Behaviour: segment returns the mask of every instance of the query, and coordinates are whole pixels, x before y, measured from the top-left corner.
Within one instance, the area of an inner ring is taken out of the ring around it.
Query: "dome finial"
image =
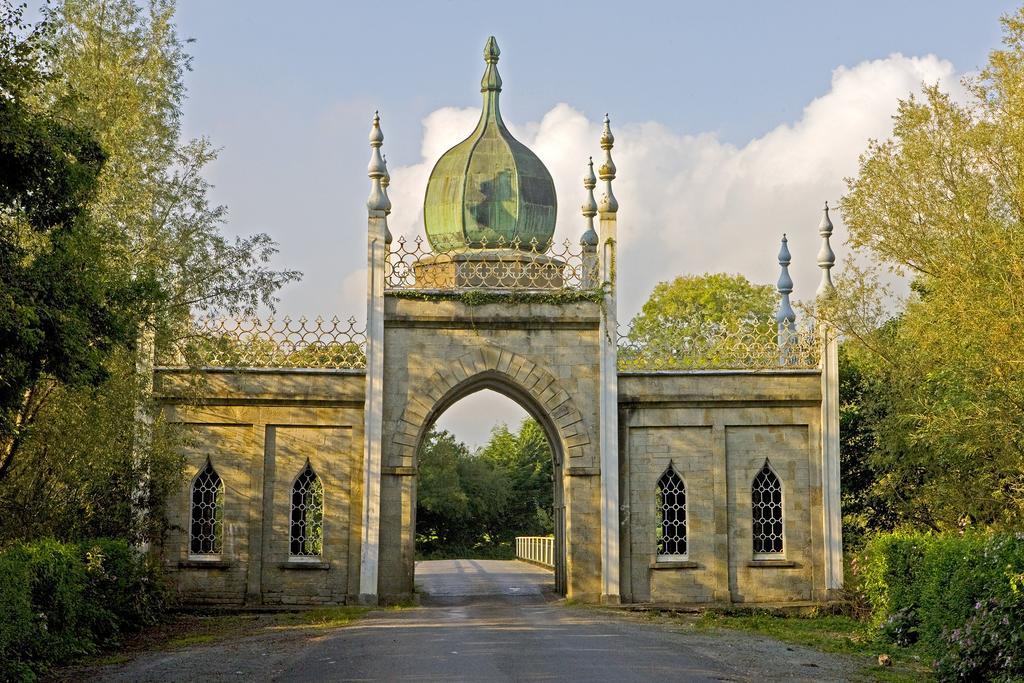
[[[484,59],[487,64],[497,64],[500,54],[500,50],[497,44],[497,42],[494,36],[489,36],[485,45],[484,52]]]
[[[495,37],[491,35],[488,39],[483,52],[484,60],[487,65],[484,75],[481,82],[481,92],[501,92],[502,82],[496,66],[499,59],[500,52]]]

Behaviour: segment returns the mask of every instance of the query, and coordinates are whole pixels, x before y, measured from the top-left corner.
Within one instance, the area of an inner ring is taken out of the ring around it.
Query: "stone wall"
[[[184,429],[187,484],[168,502],[171,529],[162,546],[155,549],[185,602],[237,604],[312,604],[345,603],[358,594],[359,552],[361,530],[364,378],[362,372],[298,370],[205,371],[199,374],[163,369],[156,372],[155,390],[166,418]],[[289,556],[289,527],[292,485],[308,460],[324,487],[324,540],[322,561],[297,561]],[[224,483],[223,544],[219,559],[189,555],[190,484],[209,459]]]
[[[821,417],[821,383],[818,371],[760,371],[756,372],[619,373],[620,483],[623,504],[621,570],[624,602],[757,603],[826,599],[823,563],[820,421]],[[761,560],[753,554],[751,483],[767,459],[783,484],[784,556]],[[686,558],[659,563],[655,544],[658,527],[656,483],[671,463],[686,485],[688,554]]]
[[[764,603],[828,599],[825,588],[821,429],[821,378],[818,371],[764,371],[619,373],[620,596],[624,602],[707,603]],[[185,601],[225,604],[311,604],[352,602],[359,596],[360,541],[362,532],[365,374],[360,371],[302,370],[188,371],[157,369],[154,387],[167,419],[184,428],[187,483],[169,502],[171,530],[158,553]],[[384,601],[409,599],[414,591],[416,448],[435,419],[455,402],[480,389],[498,390],[521,404],[544,427],[555,453],[557,546],[567,549],[556,561],[560,589],[577,600],[598,601],[601,589],[601,539],[598,373],[600,307],[594,303],[468,305],[452,301],[426,301],[386,297],[383,467],[380,508],[378,596]],[[307,460],[321,479],[325,495],[324,552],[321,562],[297,561],[288,554],[291,487]],[[189,556],[190,482],[210,459],[225,484],[222,553],[214,559]],[[767,459],[783,484],[784,542],[783,556],[764,558],[753,554],[750,484]],[[688,555],[659,562],[657,555],[656,482],[670,464],[686,483]]]

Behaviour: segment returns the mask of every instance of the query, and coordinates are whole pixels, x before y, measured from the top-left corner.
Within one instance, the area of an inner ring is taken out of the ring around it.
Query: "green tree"
[[[166,524],[162,512],[168,496],[181,484],[183,461],[176,448],[181,437],[178,431],[157,415],[146,443],[140,445],[130,418],[144,390],[141,379],[131,372],[134,362],[131,351],[121,348],[108,361],[109,377],[97,386],[72,390],[64,387],[53,390],[57,399],[44,402],[34,428],[28,433],[18,461],[0,497],[0,539],[33,538],[52,536],[68,539],[105,537],[126,539],[133,542],[160,538]],[[140,503],[150,514],[141,517],[136,508]]]
[[[870,532],[894,529],[900,522],[898,493],[906,490],[908,486],[893,486],[893,479],[885,477],[886,459],[878,457],[884,448],[878,441],[874,426],[887,418],[891,403],[887,394],[886,365],[860,343],[850,340],[839,345],[840,448],[841,494],[843,520],[843,540],[846,547],[859,547]],[[882,337],[888,330],[880,330],[873,336]]]
[[[508,502],[498,525],[490,530],[490,535],[501,542],[511,543],[516,536],[546,535],[553,532],[552,510],[553,506],[553,458],[548,439],[542,428],[535,420],[528,418],[521,423],[518,432],[513,432],[505,425],[499,425],[492,432],[490,440],[480,451],[479,457],[491,461],[504,472],[507,482]]]
[[[912,293],[897,321],[880,339],[871,329],[845,330],[885,362],[874,381],[873,400],[885,399],[886,409],[875,414],[871,427],[879,489],[888,490],[903,519],[938,529],[962,524],[1019,525],[1024,519],[1024,304],[1024,116],[1024,9],[1003,19],[1003,48],[994,50],[979,76],[965,80],[967,99],[960,102],[935,86],[926,86],[923,95],[900,101],[891,139],[871,142],[841,204],[852,244],[867,256],[912,278]],[[838,301],[836,319],[862,304],[858,301]]]
[[[458,530],[464,526],[469,516],[469,498],[462,486],[459,469],[460,462],[469,457],[468,449],[449,432],[432,430],[427,436],[418,453],[418,469],[416,530],[421,551],[431,553],[457,542]]]
[[[185,96],[184,73],[191,69],[191,59],[174,26],[175,1],[152,0],[142,7],[134,0],[64,0],[47,13],[50,29],[46,34],[54,75],[38,95],[54,114],[93,132],[109,157],[90,210],[95,220],[107,231],[117,249],[111,257],[126,273],[153,273],[162,283],[166,298],[153,321],[163,334],[174,334],[193,311],[252,314],[259,306],[274,307],[277,289],[300,276],[296,271],[272,269],[268,264],[277,247],[266,233],[230,240],[220,231],[226,219],[226,207],[210,204],[204,168],[216,158],[216,151],[207,139],[182,140],[181,133],[182,104]]]
[[[166,344],[187,336],[192,312],[251,314],[261,307],[274,307],[277,288],[299,275],[293,271],[273,269],[268,263],[277,248],[266,234],[229,240],[222,231],[227,209],[211,204],[204,169],[216,156],[208,140],[184,140],[181,135],[181,107],[185,93],[183,78],[191,60],[175,29],[173,1],[155,0],[139,6],[134,0],[62,0],[45,11],[46,27],[35,39],[46,59],[50,75],[26,90],[25,100],[36,110],[74,130],[86,131],[107,159],[82,204],[87,221],[100,241],[89,249],[90,266],[108,277],[96,280],[105,285],[127,280],[141,295],[130,308],[133,318],[116,320],[123,335],[105,352],[92,382],[86,367],[62,375],[47,368],[24,393],[34,400],[12,418],[21,434],[10,453],[6,480],[0,481],[0,516],[54,521],[49,531],[42,522],[23,527],[25,533],[51,533],[67,538],[101,529],[121,529],[119,535],[137,539],[161,528],[157,519],[126,515],[124,502],[142,499],[151,511],[159,511],[162,498],[180,481],[180,460],[165,441],[174,435],[157,424],[152,445],[135,428],[140,409],[152,412],[137,381],[132,347],[136,338]],[[70,286],[72,268],[63,268],[53,281]],[[109,309],[120,300],[106,291],[101,296]],[[24,491],[50,492],[27,500]],[[150,356],[152,344],[141,344],[141,353]],[[63,519],[76,519],[78,524],[58,523]],[[93,426],[87,434],[86,413]]]
[[[109,252],[102,226],[93,221],[88,209],[96,194],[106,155],[88,129],[39,108],[30,96],[45,80],[41,27],[27,27],[22,21],[22,10],[5,3],[0,34],[0,75],[3,79],[0,97],[0,361],[0,482],[7,477],[33,421],[58,381],[70,386],[97,385],[107,376],[106,361],[115,348],[133,344],[137,325],[148,309],[145,294],[154,290],[153,281],[143,278],[128,279],[104,258]]]
[[[418,549],[421,554],[432,557],[512,556],[514,537],[521,535],[544,535],[552,533],[553,461],[547,438],[541,427],[531,419],[526,419],[515,433],[504,424],[495,427],[487,444],[474,453],[447,431],[430,431],[418,453],[419,470],[416,525]]]
[[[728,364],[729,360],[757,351],[763,345],[771,356],[776,356],[774,312],[777,305],[775,290],[769,285],[753,285],[743,276],[718,273],[680,276],[669,282],[660,282],[655,288],[639,314],[633,318],[629,335],[629,344],[619,352],[621,361],[628,366],[645,367],[686,367],[704,364]]]

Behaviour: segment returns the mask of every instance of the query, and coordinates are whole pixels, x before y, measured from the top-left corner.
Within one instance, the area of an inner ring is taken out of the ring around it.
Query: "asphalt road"
[[[307,655],[281,681],[336,680],[493,681],[564,680],[617,682],[663,680],[721,681],[722,667],[713,660],[694,652],[680,652],[671,634],[658,629],[638,631],[635,625],[605,620],[602,615],[561,608],[547,601],[544,588],[553,588],[552,573],[520,562],[473,560],[422,562],[417,567],[416,580],[425,609],[394,612],[360,627],[346,629],[307,651]]]
[[[632,681],[821,681],[846,680],[863,666],[849,659],[783,644],[774,640],[735,632],[701,633],[677,624],[653,623],[612,610],[564,606],[554,601],[552,573],[520,562],[461,560],[418,563],[416,580],[424,604],[416,608],[376,611],[351,626],[280,640],[255,637],[151,655],[100,674],[101,680],[138,681],[234,680],[239,681],[523,681],[546,680],[626,683]]]

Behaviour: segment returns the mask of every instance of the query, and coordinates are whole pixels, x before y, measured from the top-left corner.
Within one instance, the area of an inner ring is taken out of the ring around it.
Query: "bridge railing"
[[[554,569],[554,536],[545,537],[516,537],[516,559]]]

